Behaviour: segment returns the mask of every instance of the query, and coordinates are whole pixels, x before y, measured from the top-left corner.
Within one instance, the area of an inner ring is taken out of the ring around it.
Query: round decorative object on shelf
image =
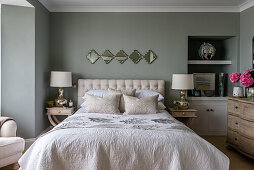
[[[214,56],[216,51],[215,47],[211,44],[210,43],[206,43],[204,42],[200,47],[198,52],[200,57],[205,60],[211,60],[213,56]]]
[[[237,86],[233,88],[233,96],[236,97],[243,97],[244,96],[244,92],[243,87]]]

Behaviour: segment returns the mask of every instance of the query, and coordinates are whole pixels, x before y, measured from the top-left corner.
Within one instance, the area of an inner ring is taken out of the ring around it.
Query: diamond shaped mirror
[[[122,50],[121,50],[115,55],[115,59],[122,64],[128,59],[128,55]]]
[[[114,56],[109,50],[105,50],[105,51],[101,56],[101,57],[106,64],[110,63],[111,61],[114,57]]]
[[[157,59],[157,57],[155,53],[151,50],[150,50],[143,56],[144,58],[148,63],[149,64],[150,64]]]
[[[98,60],[100,56],[95,50],[92,50],[88,53],[87,58],[92,64],[93,64]]]
[[[142,55],[137,51],[139,50],[134,50],[132,54],[130,54],[129,58],[136,64],[142,59]]]

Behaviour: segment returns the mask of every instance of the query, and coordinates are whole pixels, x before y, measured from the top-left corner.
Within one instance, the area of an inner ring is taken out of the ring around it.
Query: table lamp
[[[51,87],[56,87],[60,88],[58,90],[59,94],[58,98],[55,99],[56,106],[60,107],[63,106],[67,106],[68,100],[64,98],[63,94],[64,92],[63,88],[66,87],[72,87],[72,73],[70,72],[55,71],[51,71],[50,86]]]
[[[180,96],[179,109],[187,109],[189,108],[189,104],[187,100],[186,99],[186,91],[189,90],[194,89],[194,85],[193,74],[173,74],[172,79],[172,89],[179,90],[180,90]]]

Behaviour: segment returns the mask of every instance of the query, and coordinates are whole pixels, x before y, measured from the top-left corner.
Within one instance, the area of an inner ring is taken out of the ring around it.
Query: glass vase
[[[250,100],[254,101],[254,87],[248,87],[247,89],[246,87],[246,92],[247,98],[252,99]]]

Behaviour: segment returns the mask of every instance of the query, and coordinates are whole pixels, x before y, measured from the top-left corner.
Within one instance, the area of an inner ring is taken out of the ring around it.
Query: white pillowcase
[[[154,96],[159,95],[158,100],[159,101],[165,100],[164,99],[164,97],[159,93],[155,91],[151,90],[136,90],[136,92],[135,96],[140,99],[141,98]]]
[[[159,103],[158,104],[159,110],[165,110],[165,105],[161,102],[160,101],[164,100],[164,97],[159,93],[155,91],[151,90],[136,90],[136,92],[135,96],[139,98],[149,97],[152,96],[159,95],[158,99]],[[102,98],[109,95],[109,94],[108,90],[89,90],[89,91],[85,93],[92,95],[99,97],[103,97]],[[86,105],[86,100],[85,96],[81,97],[84,99],[83,104],[82,102],[81,107],[85,107]]]
[[[102,97],[109,96],[109,94],[108,90],[90,90],[87,92],[85,93],[88,94],[99,97],[104,98]],[[81,107],[86,107],[86,98],[85,94],[82,98],[84,99],[83,104],[82,102]]]
[[[166,108],[166,107],[162,102],[158,102],[158,110],[165,110]]]

